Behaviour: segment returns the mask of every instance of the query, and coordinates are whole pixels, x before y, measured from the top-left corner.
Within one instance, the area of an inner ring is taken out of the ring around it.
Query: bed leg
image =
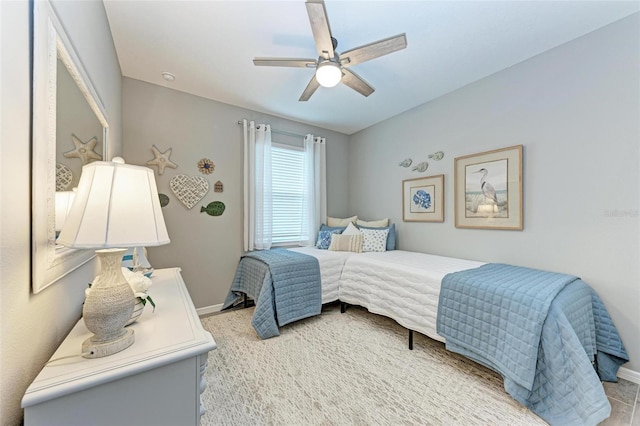
[[[340,311],[341,313],[345,313],[346,311],[346,303],[344,302],[340,302]]]
[[[413,350],[413,342],[414,334],[413,330],[409,330],[409,342],[408,346],[409,350]]]

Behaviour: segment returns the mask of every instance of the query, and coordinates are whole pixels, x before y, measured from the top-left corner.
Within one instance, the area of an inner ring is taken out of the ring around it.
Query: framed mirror
[[[34,294],[39,292],[70,272],[92,259],[95,255],[92,250],[75,250],[56,245],[57,231],[62,226],[65,210],[61,201],[69,201],[69,195],[73,195],[72,189],[77,183],[84,163],[107,158],[108,136],[108,122],[104,106],[52,7],[47,1],[35,1],[34,7],[33,85],[32,208],[32,287]]]

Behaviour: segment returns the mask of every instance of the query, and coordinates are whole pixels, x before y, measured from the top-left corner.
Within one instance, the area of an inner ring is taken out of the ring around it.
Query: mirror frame
[[[33,70],[32,179],[32,291],[36,294],[95,257],[94,250],[78,250],[57,246],[55,240],[55,231],[56,127],[57,61],[59,56],[63,62],[101,124],[103,128],[103,158],[107,158],[108,148],[108,123],[105,109],[92,83],[52,7],[48,1],[34,1]]]

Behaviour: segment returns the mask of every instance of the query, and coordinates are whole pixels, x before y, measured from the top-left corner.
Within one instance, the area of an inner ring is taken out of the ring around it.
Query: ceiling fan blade
[[[335,56],[331,32],[327,16],[325,5],[323,0],[307,0],[306,6],[313,34],[317,50],[319,56],[329,60]]]
[[[372,94],[376,90],[371,86],[364,80],[356,74],[350,70],[342,68],[343,76],[341,82],[366,97]]]
[[[269,66],[292,67],[315,67],[317,64],[316,60],[312,59],[294,58],[271,58],[259,57],[253,59],[254,65],[259,66]]]
[[[399,35],[381,40],[358,47],[340,54],[341,63],[343,67],[347,67],[367,61],[402,49],[407,47],[406,35],[404,33]]]
[[[314,74],[312,78],[303,92],[300,98],[299,97],[299,101],[307,101],[319,87],[320,86]]]

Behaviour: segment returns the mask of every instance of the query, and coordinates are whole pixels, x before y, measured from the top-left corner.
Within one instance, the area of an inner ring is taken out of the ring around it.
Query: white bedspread
[[[343,267],[347,259],[353,256],[357,256],[357,253],[338,251],[333,251],[318,249],[314,247],[301,247],[297,248],[291,248],[290,250],[316,257],[319,262],[322,292],[322,304],[338,300],[339,296],[340,281]]]
[[[343,302],[366,307],[370,312],[390,317],[406,328],[417,331],[439,341],[445,341],[436,331],[436,322],[441,281],[445,274],[478,267],[485,263],[400,250],[379,253],[364,253],[350,256],[342,269],[342,278],[340,282],[338,298]]]

